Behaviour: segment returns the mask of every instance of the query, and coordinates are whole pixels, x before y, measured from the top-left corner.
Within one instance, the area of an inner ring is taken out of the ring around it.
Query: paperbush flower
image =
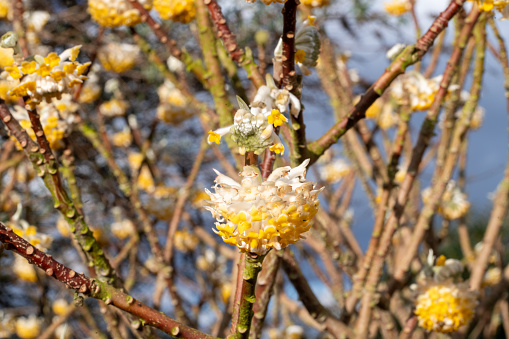
[[[99,60],[105,69],[116,73],[120,73],[125,72],[133,68],[136,63],[138,57],[140,52],[139,47],[134,45],[123,43],[108,43],[107,45],[100,48],[97,56]]]
[[[75,85],[83,83],[86,78],[83,74],[91,63],[81,64],[75,61],[79,53],[81,46],[77,46],[68,49],[59,55],[55,53],[51,53],[45,58],[36,55],[31,61],[23,61],[20,65],[14,64],[13,66],[4,68],[12,79],[21,79],[20,83],[8,92],[8,95],[22,97],[28,96],[27,104],[32,110],[38,104],[44,101],[49,103],[52,98],[60,99],[63,93],[71,93]]]
[[[4,20],[6,19],[11,20],[12,18],[12,11],[11,4],[12,2],[8,0],[0,0],[0,20]]]
[[[128,26],[134,26],[140,23],[141,19],[139,11],[132,7],[128,0],[88,0],[88,11],[91,15],[93,20],[105,27],[116,27],[125,25]],[[152,6],[152,0],[138,0],[148,11]]]
[[[506,19],[509,17],[509,13],[508,9],[509,1],[507,0],[475,0],[475,1],[478,5],[480,10],[483,11],[490,11],[494,9],[498,10]]]
[[[320,175],[323,180],[328,183],[332,184],[338,182],[348,174],[352,169],[350,165],[343,159],[337,159],[325,165],[321,168]]]
[[[296,58],[297,63],[304,75],[309,75],[312,73],[308,68],[316,66],[319,56],[321,44],[319,33],[317,27],[314,25],[315,17],[311,16],[308,19],[297,25],[295,40]]]
[[[411,9],[411,5],[409,1],[407,0],[392,0],[389,2],[385,2],[384,5],[385,9],[390,15],[399,16],[400,16],[407,12]]]
[[[284,3],[288,0],[260,0],[266,5],[268,5],[278,3]],[[245,1],[249,3],[253,3],[257,0],[247,0]]]
[[[267,86],[261,86],[258,90],[253,102],[250,107],[241,99],[237,97],[240,108],[236,113],[234,117],[234,124],[214,131],[209,131],[208,143],[219,143],[222,136],[231,133],[232,139],[239,147],[239,153],[244,154],[248,151],[252,151],[256,154],[260,154],[267,148],[277,153],[284,153],[284,147],[279,137],[275,132],[274,128],[280,126],[288,119],[280,113],[286,110],[291,100],[292,104],[292,110],[300,111],[300,101],[286,90],[275,89],[275,84],[273,88]]]
[[[42,319],[38,318],[34,315],[27,317],[21,317],[16,320],[15,329],[16,327],[16,333],[20,338],[25,339],[30,339],[37,338],[41,331],[42,323]]]
[[[99,108],[102,114],[109,117],[124,116],[129,106],[127,102],[126,101],[121,99],[114,98],[100,105]]]
[[[455,180],[450,180],[447,185],[445,191],[442,196],[440,203],[438,207],[438,212],[445,218],[449,220],[457,219],[465,215],[469,211],[470,204],[465,193],[461,192],[460,188],[456,184]],[[430,196],[431,192],[431,187],[427,187],[429,188],[424,189],[422,193],[423,202],[427,202]]]
[[[431,79],[427,79],[419,73],[414,71],[411,71],[397,78],[390,86],[390,94],[397,104],[401,105],[409,101],[412,110],[420,111],[429,109],[433,102],[441,80],[442,76],[438,76]]]
[[[205,190],[212,200],[206,202],[206,209],[210,211],[216,220],[214,232],[222,237],[223,241],[229,244],[235,245],[242,251],[263,255],[271,248],[281,249],[297,242],[310,228],[309,223],[317,212],[319,202],[317,198],[322,189],[315,189],[314,183],[305,179],[306,167],[309,162],[309,158],[296,168],[282,167],[275,169],[266,181],[262,181],[260,174],[252,167],[246,165],[240,175],[242,179],[238,182],[231,178],[216,171],[217,175],[215,188],[215,193]]]
[[[461,281],[461,274],[463,271],[463,266],[459,260],[453,259],[447,259],[443,256],[439,257],[434,265],[435,258],[431,250],[427,262],[418,277],[418,285],[412,285],[412,287],[417,293],[415,313],[417,315],[419,325],[429,331],[433,331],[445,333],[449,333],[457,331],[460,327],[467,324],[473,316],[475,308],[477,304],[477,294],[469,290],[467,283]]]
[[[330,1],[331,0],[300,0],[301,4],[306,6],[313,7],[323,7],[329,5]]]
[[[183,23],[188,23],[194,19],[196,15],[196,9],[193,0],[154,0],[154,9],[158,12],[162,19],[175,21]]]
[[[193,116],[196,112],[196,111],[189,107],[189,102],[182,92],[169,81],[165,81],[157,90],[160,102],[157,108],[157,117],[163,121],[174,125],[178,125]]]

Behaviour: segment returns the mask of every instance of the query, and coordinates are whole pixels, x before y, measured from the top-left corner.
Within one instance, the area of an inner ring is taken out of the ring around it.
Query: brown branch
[[[6,249],[15,252],[28,260],[28,262],[35,265],[43,270],[48,275],[65,284],[67,288],[72,289],[87,296],[102,300],[108,305],[112,305],[122,310],[139,317],[141,321],[135,321],[130,324],[135,329],[139,329],[143,324],[155,327],[166,333],[177,337],[197,339],[199,338],[210,339],[216,338],[182,324],[151,308],[135,299],[131,296],[105,283],[95,279],[91,279],[81,273],[77,273],[36,248],[24,239],[15,234],[12,229],[0,223],[0,240]]]
[[[242,48],[239,47],[235,39],[235,35],[231,31],[218,3],[214,0],[204,0],[205,5],[207,5],[210,14],[217,31],[217,35],[222,41],[232,60],[245,69],[249,78],[257,88],[265,84],[265,81],[253,59],[252,54],[248,57]]]
[[[372,86],[368,90],[350,112],[347,116],[337,123],[319,139],[309,144],[307,148],[312,163],[343,135],[359,121],[365,117],[365,112],[373,103],[389,86],[394,79],[405,72],[406,68],[422,59],[432,45],[437,36],[447,27],[449,21],[460,11],[465,0],[454,0],[449,5],[435,20],[426,33],[417,41],[415,45],[409,46],[395,60]]]

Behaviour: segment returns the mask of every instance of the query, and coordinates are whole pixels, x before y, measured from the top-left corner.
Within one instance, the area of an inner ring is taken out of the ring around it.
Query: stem
[[[241,297],[239,301],[239,312],[238,321],[235,329],[235,333],[227,337],[230,339],[248,338],[254,312],[253,311],[253,305],[256,301],[255,292],[256,283],[258,275],[262,268],[262,265],[265,255],[259,255],[252,253],[246,253],[245,258],[245,266],[242,275],[242,286]]]

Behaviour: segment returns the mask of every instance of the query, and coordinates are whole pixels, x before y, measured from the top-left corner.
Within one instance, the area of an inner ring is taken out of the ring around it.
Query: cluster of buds
[[[396,16],[400,16],[411,10],[412,5],[411,4],[409,0],[392,0],[389,2],[385,2],[384,5],[386,11],[391,15]]]
[[[461,281],[461,274],[463,271],[463,265],[457,259],[447,259],[442,255],[436,261],[431,250],[426,264],[419,276],[417,285],[411,285],[417,294],[416,306],[415,313],[418,318],[419,325],[427,330],[444,333],[456,332],[462,326],[466,325],[473,316],[475,308],[477,304],[477,297],[476,293],[469,290],[467,283]]]
[[[196,15],[196,9],[193,0],[154,0],[153,4],[155,9],[159,14],[162,19],[166,20],[170,20],[183,23],[188,23],[194,19]]]
[[[231,133],[233,141],[239,146],[239,153],[244,154],[249,151],[260,154],[267,148],[276,153],[284,153],[284,147],[279,137],[275,132],[275,128],[280,126],[289,120],[282,114],[288,111],[295,116],[300,112],[301,107],[300,102],[294,95],[285,89],[278,89],[275,85],[274,81],[271,76],[267,76],[267,81],[268,85],[260,86],[250,107],[239,97],[237,97],[240,108],[236,113],[234,117],[234,124],[219,129],[215,131],[209,131],[208,142],[219,144],[222,136]]]
[[[205,189],[211,199],[205,208],[211,212],[213,216],[217,220],[214,232],[222,237],[223,241],[229,244],[236,245],[241,251],[264,255],[272,248],[281,249],[297,242],[310,228],[309,223],[317,212],[319,202],[317,197],[322,189],[315,189],[314,183],[306,180],[305,175],[309,158],[296,168],[282,167],[275,169],[266,181],[262,181],[261,176],[254,167],[246,166],[240,174],[242,178],[241,183],[216,171],[217,176],[215,188],[215,194]]]
[[[498,10],[503,16],[503,19],[508,19],[509,17],[509,1],[507,0],[475,0],[475,1],[478,5],[480,10],[483,11],[490,11],[494,9]]]
[[[193,116],[196,112],[196,111],[189,107],[189,101],[180,90],[173,85],[170,81],[166,80],[157,90],[160,102],[157,108],[157,117],[163,121],[174,125],[178,125]]]
[[[415,71],[411,71],[400,76],[393,81],[390,87],[390,92],[391,98],[395,100],[398,105],[403,105],[407,102],[413,111],[420,111],[429,109],[433,102],[436,94],[439,88],[440,81],[443,76],[438,76],[431,79],[427,79],[421,74]]]
[[[141,23],[141,17],[139,11],[130,4],[128,0],[88,0],[88,10],[93,20],[100,24],[102,26],[108,27],[129,26],[134,26]],[[138,0],[139,3],[142,4],[145,9],[150,10],[152,7],[152,0]]]
[[[108,43],[108,44],[100,48],[97,55],[98,59],[106,70],[118,73],[126,72],[127,71],[134,67],[139,56],[140,52],[139,47],[134,45],[123,43]]]

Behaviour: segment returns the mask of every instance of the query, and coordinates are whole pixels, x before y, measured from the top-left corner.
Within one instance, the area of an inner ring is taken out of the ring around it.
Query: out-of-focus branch
[[[257,88],[265,84],[264,78],[260,72],[254,60],[251,50],[246,48],[246,51],[239,47],[235,39],[235,35],[230,30],[219,5],[215,0],[202,0],[207,6],[217,31],[217,36],[223,41],[224,45],[230,56],[236,63],[244,68],[249,78]]]
[[[337,123],[319,139],[307,145],[308,152],[312,163],[321,155],[344,134],[360,120],[365,117],[365,112],[373,103],[389,86],[394,79],[405,72],[406,68],[419,61],[427,52],[439,34],[447,27],[448,23],[461,8],[463,4],[466,0],[456,0],[451,2],[447,8],[438,16],[425,34],[417,41],[415,45],[408,46],[394,61],[386,70],[382,76],[372,85],[350,112],[347,116]]]

